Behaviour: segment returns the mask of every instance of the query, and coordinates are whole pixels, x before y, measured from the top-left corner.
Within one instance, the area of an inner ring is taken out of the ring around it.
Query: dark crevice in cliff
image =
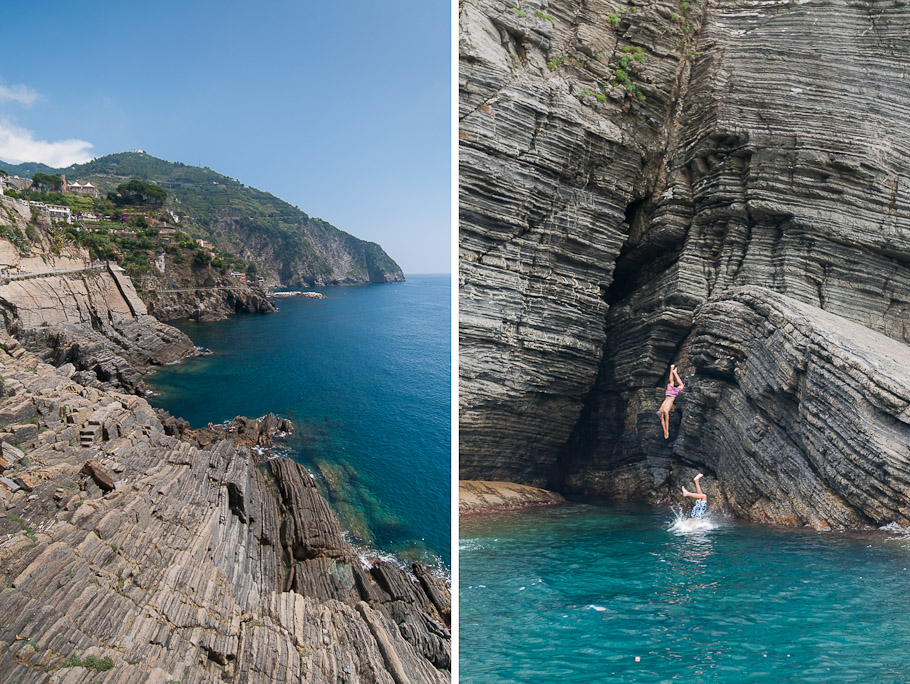
[[[625,214],[629,237],[623,246],[615,263],[612,281],[604,296],[605,300],[611,307],[628,298],[662,273],[678,260],[682,247],[682,240],[677,236],[665,232],[659,235],[645,234],[652,203],[650,198],[643,198],[629,203],[626,208]]]

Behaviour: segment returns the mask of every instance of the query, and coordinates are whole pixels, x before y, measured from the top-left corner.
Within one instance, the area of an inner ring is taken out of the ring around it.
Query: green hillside
[[[378,244],[361,240],[318,218],[314,218],[271,194],[248,186],[212,170],[163,160],[144,153],[129,152],[110,155],[63,169],[52,169],[40,164],[11,165],[0,163],[0,168],[12,175],[31,178],[35,173],[65,174],[68,181],[92,181],[105,195],[127,180],[138,179],[153,182],[168,191],[165,207],[179,216],[180,226],[193,237],[209,240],[218,247],[257,264],[261,272],[273,274],[283,285],[296,286],[403,281],[401,269]]]

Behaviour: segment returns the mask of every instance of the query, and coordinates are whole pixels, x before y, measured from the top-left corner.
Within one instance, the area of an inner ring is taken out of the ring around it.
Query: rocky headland
[[[195,351],[190,338],[152,316],[127,274],[114,265],[90,265],[74,248],[53,242],[54,227],[24,213],[19,217],[38,233],[27,258],[38,260],[24,278],[16,275],[0,280],[0,311],[6,331],[0,334],[0,611],[0,682],[34,683],[313,682],[370,682],[393,684],[448,681],[451,662],[449,627],[451,612],[448,582],[418,563],[406,569],[391,562],[359,556],[310,474],[290,459],[266,459],[265,452],[293,426],[271,414],[258,419],[239,417],[227,425],[194,431],[185,421],[154,409],[140,396],[146,371]],[[23,258],[23,246],[0,239],[11,258]]]
[[[680,499],[679,489],[697,471],[705,471],[712,500],[751,520],[827,529],[910,523],[910,380],[904,371],[910,361],[910,167],[910,10],[900,4],[820,2],[524,2],[517,5],[493,1],[460,5],[460,434],[462,478],[512,481],[561,491],[663,502]],[[657,415],[670,362],[678,364],[687,386],[671,415],[670,439],[664,440]]]
[[[230,276],[210,271],[201,274],[193,272],[190,268],[175,269],[172,265],[166,276],[149,274],[141,279],[142,289],[139,293],[151,315],[161,321],[188,319],[206,322],[221,320],[235,313],[269,313],[277,311],[268,294],[262,287],[250,285]]]
[[[6,172],[29,179],[37,172],[91,182],[103,195],[116,191],[124,181],[135,180],[155,184],[166,192],[167,200],[149,223],[181,234],[204,250],[217,250],[219,257],[228,253],[256,266],[256,273],[269,285],[300,287],[402,282],[405,278],[400,266],[377,244],[360,239],[319,218],[313,217],[275,196],[212,170],[160,159],[143,152],[126,152],[102,156],[87,163],[54,169],[41,164],[1,165]],[[145,261],[153,261],[168,244],[160,241]],[[181,270],[173,252],[168,252],[166,272],[176,265]],[[118,212],[135,213],[138,207],[125,205]],[[101,213],[112,213],[113,207]]]

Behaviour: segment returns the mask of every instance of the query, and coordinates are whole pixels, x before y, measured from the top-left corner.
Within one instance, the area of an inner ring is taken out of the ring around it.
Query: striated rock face
[[[806,304],[757,286],[732,289],[697,309],[694,328],[681,351],[694,369],[679,400],[681,418],[675,439],[665,447],[667,456],[637,460],[617,455],[609,430],[590,430],[581,448],[565,459],[566,488],[577,491],[654,500],[677,497],[696,472],[705,472],[710,503],[752,520],[827,529],[890,524],[910,525],[910,348],[890,338]],[[657,423],[650,416],[639,415],[638,425]]]
[[[57,365],[72,364],[77,372],[77,380],[83,384],[139,390],[142,385],[142,369],[178,360],[195,350],[191,340],[179,330],[160,322],[148,314],[128,278],[123,273],[102,271],[14,280],[0,287],[0,310],[5,328],[31,349],[39,351],[43,359]]]
[[[698,378],[708,357],[693,355],[690,337],[700,305],[734,288],[758,285],[906,344],[910,343],[910,161],[910,10],[902,4],[822,2],[801,5],[761,2],[625,3],[567,1],[513,5],[496,2],[461,5],[461,172],[461,423],[462,477],[511,480],[563,489],[662,498],[672,468],[700,462],[688,433],[687,400],[681,399],[671,417],[671,440],[664,441],[656,414],[671,361]],[[767,519],[853,524],[819,504],[795,513],[768,505]],[[838,463],[850,456],[829,446],[826,458]],[[857,523],[879,516],[852,513]]]
[[[52,682],[238,682],[371,682],[387,684],[449,681],[448,586],[417,565],[412,575],[387,562],[366,563],[357,558],[307,470],[288,460],[260,463],[248,448],[223,439],[204,447],[167,435],[155,411],[142,398],[83,386],[6,340],[0,356],[0,373],[4,389],[0,410],[21,421],[33,420],[36,432],[17,447],[2,448],[6,463],[0,491],[0,681],[26,684]],[[34,485],[30,493],[14,482],[13,476]],[[0,434],[4,442],[16,434],[9,425]],[[99,487],[107,474],[115,488]],[[112,669],[97,670],[105,661]]]
[[[261,289],[238,285],[237,281],[231,282],[229,278],[224,278],[209,286],[198,287],[196,283],[189,283],[185,291],[145,290],[142,295],[150,314],[163,321],[187,318],[202,321],[222,320],[231,314],[240,313],[269,313],[277,310]],[[179,286],[187,283],[174,283]]]

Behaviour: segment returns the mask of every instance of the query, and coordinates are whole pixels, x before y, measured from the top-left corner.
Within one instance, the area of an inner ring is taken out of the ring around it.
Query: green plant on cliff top
[[[550,21],[551,24],[555,26],[555,23],[551,16],[542,12],[541,10],[535,10],[535,17],[545,20]]]
[[[637,46],[626,46],[623,49],[619,59],[620,66],[625,69],[633,62],[637,62],[642,63],[647,61],[647,56],[644,52],[644,48]]]
[[[682,13],[681,15],[675,13],[671,15],[671,19],[679,23],[683,31],[683,47],[688,48],[688,35],[691,28],[688,16],[688,11],[691,5],[687,0],[680,0],[679,7]]]
[[[520,17],[525,17],[527,13],[523,11],[518,8],[513,7],[509,9]]]
[[[600,103],[606,102],[606,95],[586,88],[581,91],[581,100],[583,101],[587,96],[591,96],[595,97],[597,101],[602,102]]]
[[[612,85],[616,87],[622,86],[626,92],[639,101],[644,101],[646,98],[634,81],[631,70],[641,64],[647,61],[647,57],[642,46],[631,45],[623,48],[618,58],[618,65],[614,71]]]
[[[622,86],[628,93],[640,101],[644,101],[645,97],[641,92],[629,75],[624,69],[618,68],[614,71],[614,79],[613,83],[614,87]]]
[[[4,239],[13,244],[20,253],[28,253],[30,246],[27,236],[18,228],[6,226],[0,226],[0,238]]]

